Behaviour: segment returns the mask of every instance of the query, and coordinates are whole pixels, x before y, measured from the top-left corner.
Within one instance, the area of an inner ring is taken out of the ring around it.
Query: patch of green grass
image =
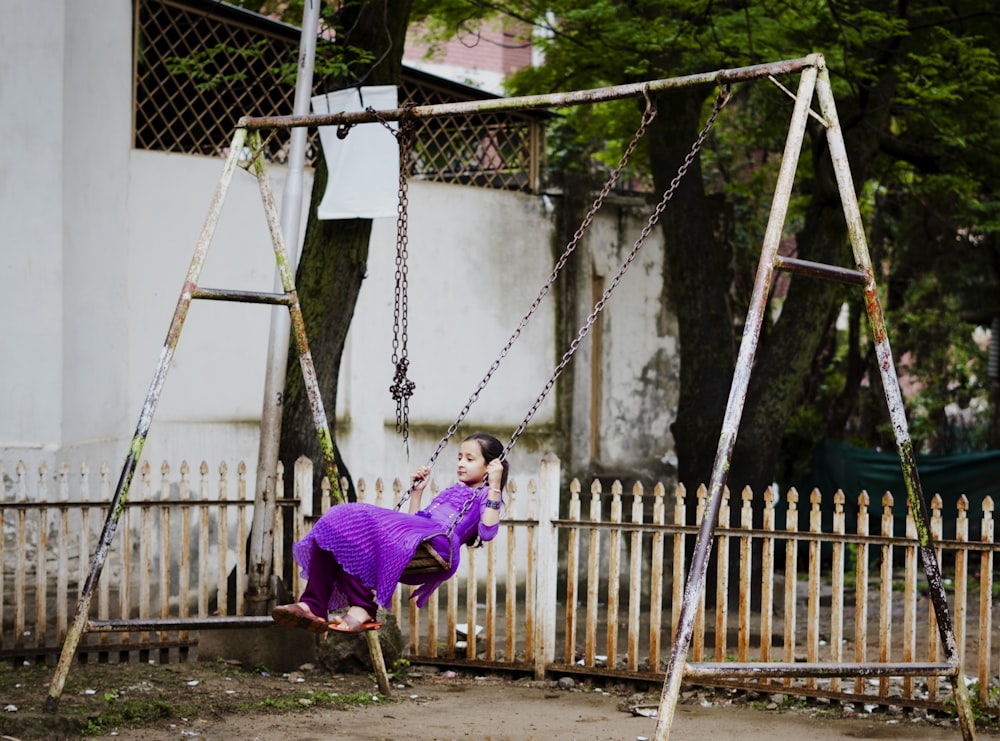
[[[238,678],[246,676],[247,673],[240,664],[234,662],[230,662],[220,659],[216,659],[212,665],[218,671],[221,676],[226,677]]]
[[[973,682],[968,689],[972,713],[975,724],[979,727],[998,727],[998,701],[1000,701],[1000,687],[991,687],[988,691],[988,696],[985,702],[979,697],[979,682]],[[950,698],[946,704],[947,709],[954,714],[956,711],[954,699]]]
[[[115,728],[137,726],[172,717],[178,716],[183,710],[171,706],[162,696],[156,699],[128,699],[118,703],[117,695],[109,693],[105,696],[108,705],[108,709],[89,719],[82,735],[86,736],[103,735]]]
[[[782,709],[805,708],[809,704],[807,698],[791,695],[786,695],[780,706]]]
[[[245,704],[240,706],[240,710],[259,710],[263,709],[286,710],[301,709],[305,707],[327,706],[346,707],[362,707],[376,703],[383,703],[388,700],[384,697],[365,692],[341,693],[322,691],[311,691],[283,695],[280,697],[268,698],[264,700]]]

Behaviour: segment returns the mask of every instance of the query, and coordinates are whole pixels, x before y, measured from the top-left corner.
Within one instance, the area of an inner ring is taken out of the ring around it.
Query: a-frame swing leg
[[[265,169],[263,155],[259,152],[260,142],[259,132],[253,131],[250,135],[252,142],[251,148],[258,153],[253,162],[255,173],[259,183],[269,229],[275,249],[275,254],[283,288],[286,296],[290,297],[291,328],[305,381],[306,390],[318,438],[325,469],[330,484],[334,506],[343,502],[333,443],[311,355],[308,348],[306,329],[294,282],[294,272],[289,262],[278,213]],[[366,631],[366,639],[380,693],[387,696],[392,693],[379,638],[376,631]]]
[[[204,224],[153,376],[109,509],[73,619],[69,627],[50,687],[45,707],[51,712],[56,710],[72,660],[86,627],[87,619],[95,588],[111,546],[119,519],[126,503],[132,479],[149,431],[152,420],[193,295],[224,201],[246,140],[246,129],[238,129],[234,137]]]
[[[339,497],[339,480],[329,428],[308,343],[300,305],[273,195],[265,168],[259,132],[239,127],[236,131],[193,256],[167,334],[109,509],[73,619],[69,627],[45,703],[45,709],[53,713],[57,708],[73,658],[88,624],[88,616],[95,589],[112,543],[119,520],[126,504],[131,482],[149,431],[154,413],[192,300],[196,298],[217,300],[284,305],[289,309],[293,335],[326,471],[335,495]],[[198,288],[198,281],[234,172],[247,145],[253,156],[247,166],[257,178],[284,293],[280,294]],[[381,692],[388,695],[390,690],[380,644],[377,637],[369,645]]]
[[[331,485],[331,494],[335,505],[343,502],[333,443],[311,355],[308,348],[306,329],[294,282],[294,272],[289,262],[278,214],[260,150],[260,133],[255,130],[250,135],[251,140],[257,144],[251,148],[258,154],[252,162],[257,176],[283,288],[290,300],[291,329],[298,352],[310,406],[328,479]],[[387,696],[392,694],[378,633],[374,631],[366,631],[366,639],[378,686],[381,693]]]
[[[658,741],[668,740],[683,677],[737,676],[760,677],[772,676],[933,675],[950,677],[963,740],[975,740],[974,720],[936,553],[930,541],[927,514],[897,378],[841,130],[825,65],[821,58],[817,66],[803,69],[771,210],[710,481],[709,502],[703,516],[683,596],[681,610],[661,696],[654,738]],[[776,269],[862,286],[905,483],[908,502],[916,522],[918,546],[946,656],[944,664],[783,665],[779,664],[688,664],[686,660],[700,595],[704,584],[723,491],[749,385],[750,374],[762,326],[765,305]],[[814,91],[818,99],[857,268],[853,270],[779,257],[778,248]]]

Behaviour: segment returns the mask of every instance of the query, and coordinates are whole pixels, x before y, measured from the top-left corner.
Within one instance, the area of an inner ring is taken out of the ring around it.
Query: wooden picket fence
[[[223,462],[213,476],[204,462],[193,481],[188,463],[179,466],[179,478],[171,480],[172,469],[164,462],[156,479],[149,463],[144,463],[134,480],[129,500],[124,507],[91,604],[91,620],[157,619],[198,617],[243,613],[244,589],[247,559],[246,545],[253,508],[252,497],[247,497],[246,466],[238,465],[235,495],[229,491],[229,468]],[[43,464],[30,484],[24,464],[19,462],[9,480],[0,462],[0,480],[9,481],[0,495],[0,659],[53,663],[58,656],[107,517],[118,474],[103,463],[95,479],[86,465],[74,476],[65,465],[53,476]],[[184,661],[197,645],[197,635],[187,631],[84,634],[78,652],[81,661]]]
[[[498,538],[479,549],[465,551],[460,571],[420,610],[406,599],[409,588],[398,589],[391,609],[401,630],[409,661],[458,668],[534,673],[537,677],[568,674],[660,685],[706,494],[635,483],[627,493],[619,482],[562,485],[558,458],[544,457],[537,478],[511,480]],[[874,506],[864,491],[852,502],[840,491],[827,498],[771,488],[758,497],[748,489],[739,493],[737,506],[727,492],[715,538],[716,563],[698,611],[690,652],[692,661],[912,662],[941,660],[942,650],[916,550],[914,521],[886,492]],[[235,469],[235,486],[224,463],[213,472],[203,463],[194,479],[185,463],[174,481],[171,467],[163,463],[157,477],[146,463],[137,476],[92,606],[92,619],[160,619],[243,614],[247,536],[253,508],[243,464]],[[93,486],[86,466],[75,476],[64,467],[53,476],[42,466],[32,484],[21,463],[8,480],[0,463],[0,477],[8,481],[0,495],[0,658],[51,662],[59,652],[104,519],[114,483],[103,465]],[[993,648],[998,633],[993,498],[985,497],[974,510],[963,496],[950,512],[936,494],[929,502],[931,531],[936,542],[966,676],[977,683],[974,695],[984,707],[995,706],[1000,660]],[[712,684],[832,698],[867,704],[941,708],[950,697],[950,687],[935,678],[713,680]],[[194,630],[86,634],[78,650],[82,661],[181,661],[196,657],[198,635]],[[320,513],[312,513],[311,464],[303,459],[295,467],[292,499],[281,500],[275,523],[275,566],[295,595],[302,587],[282,545],[300,537]],[[359,499],[390,507],[399,498],[402,483],[356,482]]]

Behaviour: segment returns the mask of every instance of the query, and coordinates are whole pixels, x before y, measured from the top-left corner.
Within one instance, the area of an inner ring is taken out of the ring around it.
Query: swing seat
[[[418,547],[412,559],[403,572],[404,576],[410,576],[437,573],[447,572],[450,566],[430,544],[429,540],[424,540]]]

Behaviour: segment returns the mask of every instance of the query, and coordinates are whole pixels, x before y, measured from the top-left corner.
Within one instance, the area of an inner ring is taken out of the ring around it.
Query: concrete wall
[[[660,478],[673,471],[674,442],[669,428],[676,416],[679,381],[675,315],[661,308],[664,250],[661,231],[653,229],[621,278],[574,359],[568,384],[569,447],[562,452],[565,472],[630,479],[640,475]],[[641,198],[613,198],[604,204],[578,248],[584,254],[573,258],[582,264],[573,272],[573,316],[566,319],[567,330],[560,347],[567,347],[591,314],[594,306],[608,291],[648,221],[654,205]],[[570,221],[566,230],[574,231],[579,224]],[[572,211],[581,212],[581,204],[575,204]]]
[[[412,434],[410,462],[395,429],[396,406],[388,391],[393,378],[392,351],[396,220],[378,220],[373,231],[368,277],[363,286],[349,340],[338,411],[338,430],[348,461],[358,461],[351,473],[366,475],[385,472],[374,467],[384,460],[405,474],[428,457],[477,388],[552,269],[553,220],[538,197],[457,186],[414,182],[410,185],[408,244],[409,339],[410,377],[417,385],[410,403]],[[541,391],[555,363],[553,303],[550,299],[540,307],[473,406],[464,429],[481,428],[511,435]],[[554,399],[547,399],[534,419],[542,427],[553,421]],[[457,449],[452,447],[446,457],[448,473]]]
[[[0,379],[0,446],[30,454],[57,447],[62,435],[63,326],[62,322],[64,107],[61,86],[65,56],[63,33],[66,20],[65,3],[55,2],[48,7],[43,34],[36,3],[25,0],[5,4],[0,31],[0,128],[6,133],[0,151],[0,289]]]
[[[396,236],[395,219],[379,219],[374,224],[369,264],[348,341],[337,407],[339,440],[353,476],[375,477],[397,469],[402,477],[427,458],[486,373],[550,271],[552,220],[540,198],[453,186],[413,182],[409,196],[409,341],[410,377],[418,386],[410,404],[412,435],[409,460],[395,429],[395,403],[390,396]],[[157,466],[160,460],[233,458],[234,450],[254,468],[271,308],[252,305],[196,301],[187,317],[143,455]],[[132,266],[128,286],[130,324],[128,396],[135,427],[221,167],[221,161],[203,158],[133,151],[129,216]],[[234,179],[199,283],[204,287],[272,290],[274,259],[255,179],[240,170]],[[466,424],[510,431],[517,426],[543,387],[554,365],[552,302],[541,307],[474,406]],[[547,400],[534,418],[539,425],[551,424],[554,400]],[[274,193],[282,193],[284,168],[271,168]]]
[[[131,3],[126,0],[101,0],[98,4],[65,2],[66,17],[63,91],[62,190],[64,207],[61,222],[63,283],[62,443],[91,445],[119,438],[129,410],[123,388],[127,388],[129,366],[127,332],[130,325],[131,302],[124,294],[133,260],[127,217],[129,208],[131,117]]]

